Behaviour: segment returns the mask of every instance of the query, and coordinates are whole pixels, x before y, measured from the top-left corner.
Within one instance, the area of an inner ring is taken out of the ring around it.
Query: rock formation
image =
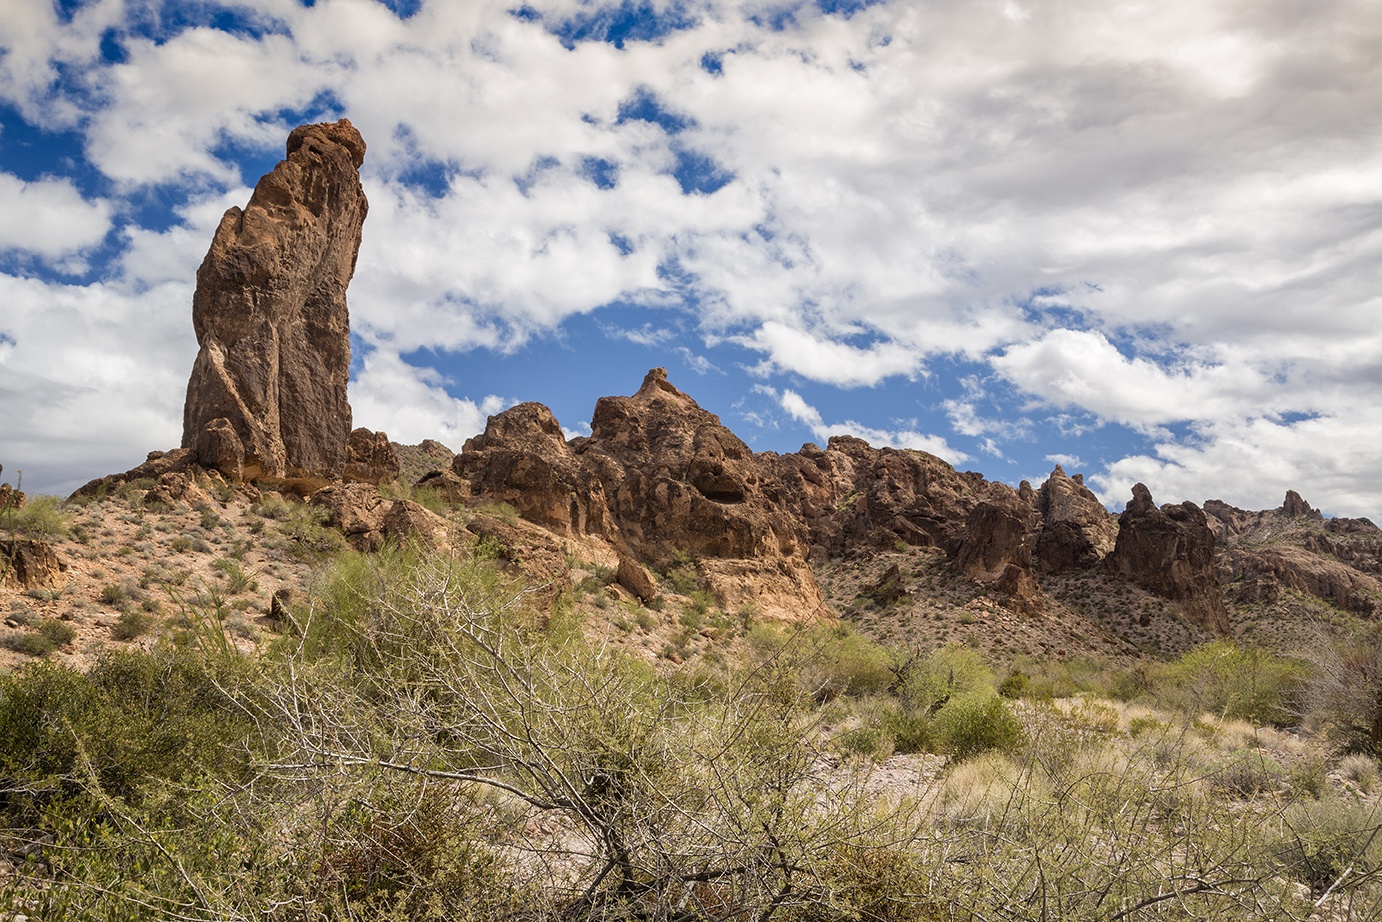
[[[386,433],[357,428],[350,432],[347,443],[347,458],[342,479],[376,484],[396,479],[399,475],[401,468],[399,459]]]
[[[67,564],[51,545],[44,541],[20,539],[0,539],[0,585],[11,585],[26,589],[54,586],[62,573],[68,569]]]
[[[591,437],[566,441],[552,412],[540,404],[521,404],[489,418],[485,433],[468,441],[452,466],[481,502],[501,502],[513,506],[523,518],[565,536],[601,536],[620,552],[621,583],[640,598],[656,592],[633,568],[644,563],[666,570],[679,552],[697,560],[699,574],[727,610],[750,604],[768,616],[797,621],[818,614],[824,600],[806,561],[802,529],[773,492],[772,470],[712,415],[667,381],[665,369],[652,369],[634,396],[601,398],[593,412]]]
[[[1215,561],[1215,539],[1204,512],[1191,501],[1157,508],[1147,487],[1139,482],[1133,489],[1133,497],[1119,517],[1119,528],[1114,551],[1106,560],[1106,565],[1113,571],[1128,577],[1147,591],[1182,604],[1187,612],[1212,633],[1226,634],[1230,626]]]
[[[26,498],[24,493],[6,483],[0,483],[0,512],[11,511],[16,511],[23,507]],[[0,464],[0,474],[4,467]]]
[[[1035,496],[1036,506],[1041,518],[1040,533],[1035,546],[1036,569],[1044,573],[1053,573],[1093,566],[1114,550],[1118,528],[1117,523],[1093,493],[1084,485],[1082,476],[1069,477],[1058,464]]]
[[[241,442],[243,477],[339,479],[347,462],[351,415],[346,393],[350,356],[346,289],[354,271],[367,204],[358,175],[366,144],[347,119],[335,123],[300,126],[289,135],[286,158],[260,180],[246,208],[231,207],[224,215],[198,273],[192,318],[200,349],[189,381],[184,414],[183,448],[195,450],[201,466],[220,470],[227,462],[224,439],[204,437],[204,430],[228,423]]]
[[[1015,494],[1003,502],[984,501],[975,506],[966,518],[964,538],[956,555],[955,566],[962,573],[974,581],[992,585],[1020,610],[1033,611],[1041,607],[1039,589],[1034,571],[1032,554],[1033,510]]]

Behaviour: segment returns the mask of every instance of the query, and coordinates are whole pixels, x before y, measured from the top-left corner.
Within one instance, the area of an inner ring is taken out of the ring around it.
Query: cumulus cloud
[[[1371,413],[1346,416],[1324,416],[1291,422],[1258,418],[1220,422],[1205,428],[1193,442],[1161,441],[1148,453],[1121,458],[1089,479],[1103,501],[1111,505],[1126,503],[1136,482],[1151,485],[1158,503],[1217,498],[1246,509],[1279,507],[1287,490],[1296,490],[1315,506],[1332,515],[1377,517],[1376,486],[1357,472],[1382,470],[1382,426]]]
[[[26,182],[12,174],[0,172],[0,250],[13,249],[36,255],[51,263],[101,243],[112,226],[112,206],[105,200],[87,201],[68,179],[48,179]]]
[[[394,353],[374,351],[365,356],[361,370],[350,383],[349,391],[355,425],[386,432],[393,441],[408,444],[434,438],[458,452],[466,439],[484,431],[487,416],[500,412],[515,402],[490,394],[478,402],[451,396],[444,386],[447,382],[434,369],[410,365]]]
[[[149,450],[175,448],[181,441],[181,405],[196,346],[187,316],[191,290],[186,284],[165,284],[135,293],[116,283],[78,286],[0,276],[0,337],[13,344],[0,352],[0,401],[4,403],[5,423],[0,435],[6,470],[23,470],[34,491],[66,493],[98,474],[125,470],[141,462]]]
[[[1263,400],[1269,397],[1269,383],[1257,369],[1207,361],[1178,360],[1169,367],[1145,358],[1126,358],[1101,332],[1062,329],[1052,331],[1037,340],[1011,346],[991,360],[995,369],[1043,404],[1062,409],[1080,407],[1107,420],[1147,429],[1175,421],[1215,419],[1261,409]]]
[[[355,384],[361,414],[391,412],[407,426],[478,419],[484,405],[450,395],[446,381],[397,358],[418,351],[510,350],[606,304],[680,309],[679,335],[698,331],[707,349],[683,357],[732,372],[741,359],[760,383],[935,388],[953,430],[1000,458],[1049,433],[1076,439],[1128,426],[1141,444],[1077,454],[1100,458],[1110,496],[1139,474],[1222,496],[1257,478],[1232,471],[1256,457],[1273,492],[1272,457],[1318,479],[1338,509],[1382,508],[1371,446],[1382,440],[1353,416],[1372,416],[1381,392],[1382,143],[1382,23],[1365,0],[1311,6],[1184,0],[1147,4],[1077,0],[1064,4],[875,2],[842,16],[806,2],[778,29],[761,3],[718,0],[641,4],[667,26],[616,44],[572,38],[597,32],[618,4],[536,0],[515,16],[512,4],[427,2],[405,20],[372,0],[251,0],[233,6],[248,27],[232,32],[201,26],[147,35],[134,23],[162,20],[155,5],[98,0],[65,13],[42,0],[21,0],[8,11],[0,54],[0,95],[34,124],[80,132],[90,164],[114,185],[110,200],[83,200],[68,180],[1,181],[0,245],[69,267],[122,221],[121,195],[171,187],[186,203],[173,227],[121,224],[113,273],[84,290],[51,287],[76,310],[61,349],[100,352],[103,316],[128,317],[137,291],[185,292],[220,208],[245,200],[241,153],[276,154],[295,120],[349,115],[370,142],[364,175],[372,206],[351,298],[356,330],[373,352]],[[0,326],[15,344],[0,360],[5,375],[66,394],[28,352],[39,337],[25,308]],[[937,369],[959,357],[1012,388],[1007,407],[945,381]],[[854,431],[883,445],[922,440],[955,461],[964,455],[879,413]],[[792,390],[778,389],[780,407],[816,433],[836,431]],[[107,361],[105,388],[139,391],[142,366],[118,373]],[[130,347],[145,360],[185,358],[187,332],[176,350]],[[102,40],[120,45],[116,63],[102,56]],[[661,335],[632,321],[630,339]],[[1334,439],[1330,458],[1319,457],[1318,439]]]
[[[861,425],[853,420],[833,423],[827,423],[818,409],[811,405],[795,391],[788,389],[779,392],[767,387],[760,387],[760,391],[774,399],[791,418],[808,428],[822,444],[837,435],[851,435],[862,439],[875,447],[893,447],[924,451],[942,458],[952,464],[959,464],[969,460],[970,456],[948,445],[943,437],[925,434],[906,428],[886,430]]]

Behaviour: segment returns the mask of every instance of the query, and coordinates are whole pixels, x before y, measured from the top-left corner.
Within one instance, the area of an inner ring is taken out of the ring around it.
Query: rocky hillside
[[[383,434],[353,428],[345,389],[350,351],[346,294],[368,208],[357,178],[366,145],[348,121],[295,129],[284,161],[261,180],[246,208],[227,211],[198,275],[192,316],[200,348],[187,391],[183,445],[126,472],[94,480],[74,493],[83,538],[25,532],[21,493],[0,487],[0,566],[16,638],[33,622],[92,622],[116,567],[101,556],[125,557],[154,531],[185,539],[212,521],[245,521],[240,556],[268,570],[278,565],[263,520],[296,522],[284,541],[320,542],[319,527],[367,553],[408,537],[442,548],[482,543],[549,598],[571,600],[640,624],[649,651],[679,656],[724,632],[701,632],[709,613],[727,624],[853,621],[869,632],[909,646],[964,641],[1005,655],[1170,654],[1214,637],[1237,636],[1287,648],[1323,623],[1375,616],[1382,601],[1382,532],[1368,520],[1326,519],[1292,491],[1280,509],[1249,513],[1216,501],[1157,506],[1148,487],[1138,483],[1121,514],[1111,515],[1081,480],[1057,467],[1040,487],[995,483],[923,452],[873,446],[845,436],[789,454],[756,453],[656,367],[630,396],[604,397],[594,407],[590,436],[568,440],[548,407],[526,402],[496,415],[456,454],[436,442],[400,447]],[[303,573],[290,567],[261,582],[264,597],[243,604],[262,616],[279,615]],[[70,648],[121,639],[82,627],[63,643]],[[692,619],[659,615],[670,633],[642,623],[648,610],[700,613]],[[161,567],[171,546],[145,541],[143,558]],[[118,539],[93,555],[91,535]]]

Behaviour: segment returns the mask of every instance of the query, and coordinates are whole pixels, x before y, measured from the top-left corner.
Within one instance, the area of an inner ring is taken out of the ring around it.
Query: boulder
[[[1181,603],[1185,611],[1211,632],[1226,634],[1230,628],[1215,560],[1215,537],[1204,512],[1191,501],[1157,508],[1147,487],[1139,482],[1133,489],[1133,497],[1119,517],[1119,529],[1114,550],[1104,563],[1109,569],[1132,579],[1135,583],[1153,594]]]
[[[382,432],[375,432],[365,428],[356,428],[350,432],[347,444],[347,459],[343,473],[343,480],[376,484],[397,479],[401,469],[399,459],[387,435]]]
[[[9,585],[24,589],[52,587],[67,569],[67,564],[51,545],[43,541],[20,539],[0,540],[0,585]]]
[[[192,315],[199,351],[188,383],[182,445],[191,450],[210,421],[227,419],[243,445],[245,477],[339,479],[346,465],[351,416],[346,394],[350,355],[346,289],[354,270],[367,204],[358,175],[366,144],[347,119],[339,122],[301,126],[289,135],[286,158],[259,181],[247,207],[227,210],[198,272]]]
[[[153,487],[144,494],[144,502],[149,505],[178,506],[194,506],[211,502],[211,497],[198,486],[194,478],[188,473],[180,471],[172,471],[159,476]]]
[[[339,529],[353,546],[361,550],[377,550],[383,539],[382,525],[390,506],[374,484],[356,482],[335,484],[316,491],[308,502],[327,511],[326,524]]]
[[[615,581],[644,603],[653,601],[658,595],[657,583],[648,569],[627,553],[619,553]]]
[[[445,519],[412,500],[396,500],[381,519],[380,529],[384,537],[399,540],[416,540],[428,547],[444,547],[449,545],[448,525]]]
[[[107,475],[90,481],[75,491],[70,498],[75,499],[96,498],[107,494],[132,481],[155,480],[168,473],[194,471],[196,464],[197,453],[195,448],[182,448],[169,451],[150,451],[144,463],[123,473]]]
[[[471,498],[471,484],[450,469],[427,472],[414,484],[414,488],[433,491],[448,503],[462,503]]]
[[[208,421],[198,433],[195,447],[197,464],[206,469],[218,471],[230,482],[243,480],[244,464],[244,446],[230,421],[223,417]]]

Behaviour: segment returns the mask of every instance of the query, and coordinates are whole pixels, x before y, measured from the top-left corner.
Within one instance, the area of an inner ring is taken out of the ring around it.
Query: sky
[[[197,348],[189,315],[196,271],[225,208],[245,203],[296,124],[349,117],[369,144],[361,178],[371,205],[350,295],[354,421],[407,444],[434,437],[457,451],[491,414],[522,400],[546,402],[570,436],[584,434],[599,396],[632,393],[655,365],[756,450],[787,452],[848,432],[880,445],[922,449],[999,482],[1040,484],[1058,463],[1118,510],[1141,480],[1159,503],[1219,499],[1247,509],[1275,508],[1291,488],[1328,514],[1382,518],[1382,3],[1377,0],[568,0],[244,0],[0,0],[0,465],[31,492],[61,493],[179,444],[186,383]]]

